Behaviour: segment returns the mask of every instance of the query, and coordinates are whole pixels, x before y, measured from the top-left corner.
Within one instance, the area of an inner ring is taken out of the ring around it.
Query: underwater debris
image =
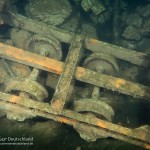
[[[112,119],[116,113],[110,103],[107,103],[100,94],[102,89],[108,89],[125,95],[129,95],[139,101],[150,100],[150,88],[147,86],[129,81],[122,78],[115,77],[113,73],[119,70],[119,68],[116,62],[125,61],[147,68],[149,64],[149,55],[130,50],[103,42],[89,37],[82,37],[82,35],[65,31],[55,27],[15,14],[15,17],[11,17],[12,14],[5,14],[2,18],[6,24],[7,24],[16,28],[11,30],[11,37],[17,47],[9,46],[3,43],[0,43],[0,57],[6,61],[11,60],[34,68],[28,79],[26,76],[25,81],[32,80],[37,84],[39,73],[44,71],[60,75],[60,78],[56,87],[54,96],[51,99],[44,95],[44,102],[40,95],[36,95],[39,90],[34,90],[34,88],[29,81],[27,85],[31,85],[31,88],[27,88],[22,92],[23,88],[18,88],[18,85],[23,87],[24,80],[17,85],[10,86],[14,83],[8,81],[12,80],[15,81],[15,79],[8,77],[1,77],[0,82],[4,89],[0,93],[1,104],[0,109],[4,110],[9,113],[12,112],[9,118],[19,120],[17,121],[22,121],[28,118],[27,116],[34,117],[38,116],[56,121],[62,123],[73,126],[83,139],[90,141],[94,141],[99,138],[111,137],[131,143],[145,148],[150,149],[149,132],[149,127],[141,127],[132,129],[115,124]],[[82,82],[90,84],[94,87],[90,98],[86,98],[81,100],[68,99],[71,105],[66,105],[68,101],[67,97],[69,93],[69,88],[73,87],[74,80],[78,80]],[[90,50],[91,55],[86,59],[84,67],[77,66],[83,62],[79,56],[80,53],[83,48]],[[67,45],[71,44],[69,50],[62,53],[61,45],[64,41]],[[59,61],[64,54],[67,53],[67,57],[63,58],[63,62]],[[18,21],[22,21],[22,25],[20,27]],[[47,93],[44,84],[41,85]],[[21,34],[24,34],[23,38],[21,38]],[[7,70],[9,73],[11,76],[11,72]],[[29,92],[29,96],[25,94]],[[16,81],[20,81],[20,77],[19,79]]]
[[[70,16],[72,10],[71,7],[70,3],[66,0],[33,0],[28,3],[25,8],[27,16],[33,19],[44,22],[45,23],[50,24],[56,26],[60,25],[61,24]]]

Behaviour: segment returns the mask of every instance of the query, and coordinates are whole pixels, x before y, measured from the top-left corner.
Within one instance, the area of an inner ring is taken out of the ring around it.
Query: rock
[[[124,39],[129,40],[140,41],[142,39],[140,34],[137,28],[136,28],[132,26],[128,26],[128,28],[127,26],[122,35],[122,36]]]
[[[140,51],[140,52],[149,53],[150,55],[150,48],[149,44],[150,42],[150,38],[145,38],[143,37],[141,41],[136,44],[136,49]]]
[[[1,0],[0,3],[0,11],[1,13],[4,9],[4,7],[7,1],[5,0]]]
[[[132,13],[134,14],[129,15],[126,21],[126,24],[129,25],[133,25],[137,27],[141,27],[142,25],[142,17],[139,17],[141,16],[136,13]]]
[[[150,17],[148,18],[143,19],[143,26],[141,31],[143,36],[149,38],[150,38]]]
[[[142,38],[141,41],[136,42],[138,41],[133,41],[129,40],[131,41],[122,39],[120,41],[120,45],[123,47],[134,50],[141,52],[142,52],[150,54],[150,50],[149,46],[150,40],[149,38]]]
[[[146,19],[144,19],[143,22],[143,27],[144,29],[148,28],[150,31],[150,18]]]
[[[17,1],[15,0],[0,0],[0,12],[3,12],[8,6],[9,5],[14,3],[15,2]]]
[[[0,111],[0,118],[2,118],[6,116],[6,113],[4,111]]]
[[[66,0],[32,0],[26,5],[25,10],[26,10],[26,14],[33,19],[56,26],[61,24],[69,17],[72,10],[71,7],[70,3]]]
[[[147,5],[142,7],[138,7],[136,10],[138,13],[139,14],[143,17],[146,17],[150,15],[150,4]]]
[[[133,82],[137,82],[138,77],[139,73],[139,68],[136,66],[132,66],[128,67],[124,67],[124,69],[122,75],[124,78],[125,79]]]
[[[130,49],[133,49],[138,51],[147,52],[149,47],[150,33],[150,4],[146,4],[148,5],[140,6],[138,7],[131,12],[130,13],[130,14],[126,12],[127,13],[123,14],[122,21],[122,27],[126,26],[122,33],[122,39],[120,40],[120,44],[123,44],[121,45]],[[127,27],[126,25],[127,23]]]
[[[106,22],[110,20],[112,16],[111,17],[112,13],[113,12],[107,11],[103,13],[98,16],[97,21],[98,23],[102,23],[101,24]]]
[[[86,34],[88,36],[93,38],[97,38],[97,32],[95,27],[89,24],[85,23],[84,22],[81,26],[81,32],[82,34]]]
[[[74,32],[78,29],[79,25],[80,14],[78,13],[74,13],[76,14],[73,14],[61,25],[59,27],[65,30],[69,31]]]
[[[104,10],[105,12],[105,8],[102,2],[98,0],[82,0],[81,5],[82,7],[86,12],[91,10],[95,15],[97,15],[103,12]]]
[[[136,46],[137,42],[133,41],[135,42],[131,41],[128,41],[123,39],[120,40],[120,45],[123,47],[133,50],[137,49],[136,48]]]

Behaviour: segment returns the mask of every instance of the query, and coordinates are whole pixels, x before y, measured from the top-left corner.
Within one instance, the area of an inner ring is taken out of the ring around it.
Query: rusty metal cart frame
[[[64,108],[65,103],[67,95],[72,79],[74,78],[80,81],[92,84],[97,86],[102,87],[125,94],[147,100],[150,100],[150,87],[130,82],[123,79],[110,76],[102,74],[80,67],[76,67],[78,60],[79,54],[82,47],[92,51],[102,51],[112,55],[117,58],[123,60],[127,61],[139,66],[145,67],[149,67],[150,57],[146,54],[138,52],[132,51],[116,46],[93,39],[79,35],[68,32],[36,21],[17,14],[13,14],[9,13],[9,15],[4,14],[3,19],[5,23],[31,32],[38,33],[48,38],[50,34],[52,35],[62,42],[71,43],[71,45],[65,63],[52,59],[29,52],[1,43],[0,44],[0,57],[40,69],[60,75],[61,75],[51,104],[34,101],[31,99],[0,92],[1,106],[0,104],[1,109],[12,111],[15,109],[19,113],[20,109],[28,114],[32,116],[40,116],[64,123],[74,126],[78,126],[79,129],[90,133],[98,136],[105,135],[140,146],[145,148],[150,149],[150,134],[148,130],[149,126],[132,129],[120,126],[106,121],[81,114]],[[0,83],[6,82],[7,78],[0,79]]]

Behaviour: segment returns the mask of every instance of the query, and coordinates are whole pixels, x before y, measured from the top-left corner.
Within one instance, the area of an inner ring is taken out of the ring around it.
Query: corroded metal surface
[[[77,80],[95,85],[109,89],[113,91],[117,91],[117,92],[133,96],[138,98],[142,98],[148,100],[150,100],[150,88],[146,86],[128,81],[123,79],[110,76],[98,73],[95,72],[81,67],[77,67],[75,72],[74,76]],[[33,53],[27,52],[17,48],[0,43],[0,57],[11,60],[27,65],[38,68],[39,69],[54,73],[60,75],[63,71],[64,65],[65,64],[61,62],[56,60],[41,56]],[[14,52],[15,50],[15,54]]]
[[[72,111],[63,109],[64,110],[56,110],[52,108],[49,104],[35,101],[17,96],[0,92],[0,99],[4,101],[9,102],[4,105],[7,110],[14,108],[15,106],[20,109],[21,110],[28,111],[28,113],[32,113],[32,115],[37,116],[41,116],[47,118],[52,119],[59,122],[68,124],[69,125],[78,126],[79,130],[84,130],[88,129],[87,132],[92,133],[98,136],[101,136],[102,134],[118,139],[143,147],[147,149],[150,149],[150,138],[149,131],[145,132],[146,128],[145,129],[145,130],[139,128],[137,129],[133,129],[127,128],[99,119],[88,116],[83,115]],[[16,105],[12,105],[11,103],[18,104],[17,107]]]
[[[11,77],[13,78],[11,78],[7,80],[5,80],[5,92],[18,91],[26,92],[27,93],[34,97],[36,100],[41,101],[46,98],[48,97],[48,93],[45,88],[40,85],[40,84],[34,81],[29,79],[23,78]]]
[[[53,36],[49,36],[49,38],[46,38],[37,34],[34,34],[30,32],[24,30],[20,30],[17,28],[12,28],[10,31],[10,36],[13,42],[16,46],[16,47],[21,48],[24,50],[30,51],[38,54],[52,58],[59,60],[61,60],[62,56],[61,46],[59,41],[54,37]]]
[[[109,105],[102,101],[95,100],[91,98],[92,99],[84,99],[78,100],[74,102],[74,110],[77,112],[84,112],[82,113],[86,112],[93,113],[96,115],[99,115],[104,117],[106,120],[111,121],[112,121],[112,117],[114,116],[114,111]]]
[[[97,72],[102,73],[109,75],[114,75],[114,74],[119,72],[119,67],[117,63],[117,60],[111,55],[110,55],[103,53],[93,52],[95,53],[93,53],[85,60],[83,65],[87,68]]]

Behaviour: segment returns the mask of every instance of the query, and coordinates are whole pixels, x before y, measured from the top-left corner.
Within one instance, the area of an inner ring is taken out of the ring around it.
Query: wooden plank
[[[52,107],[59,110],[63,109],[64,106],[67,99],[67,98],[69,91],[72,80],[74,76],[75,68],[76,68],[79,57],[81,51],[82,45],[82,41],[83,41],[82,37],[78,37],[80,36],[73,38],[73,40],[69,49],[69,51],[67,57],[65,61],[65,63],[64,67],[63,72],[62,72],[57,85],[55,91],[51,104]]]
[[[3,15],[3,20],[5,23],[10,25],[16,27],[29,31],[40,34],[48,38],[50,34],[51,35],[55,37],[62,42],[70,43],[73,35],[75,34],[52,26],[51,25],[47,25],[41,22],[25,17],[18,14],[14,14],[10,12],[9,15]],[[94,52],[95,51],[100,52],[104,52],[112,55],[119,59],[127,61],[136,65],[144,67],[148,67],[150,63],[150,55],[140,52],[138,52],[124,48],[114,45],[100,41],[90,38],[86,37],[85,40],[83,47]]]
[[[144,67],[149,67],[150,65],[150,55],[140,52],[139,52],[132,50],[131,50],[121,47],[111,44],[105,42],[99,41],[95,39],[90,38],[86,38],[85,41],[85,48],[86,48],[94,52],[94,51],[99,52],[107,53],[108,54],[112,55],[117,58],[123,60],[130,62],[130,63],[138,65]]]
[[[150,100],[150,87],[145,86],[140,84],[134,83],[123,79],[110,76],[103,74],[98,73],[81,67],[77,67],[75,72],[74,76],[77,80],[88,83],[114,91],[139,98]],[[59,75],[63,72],[64,64],[64,63],[59,61],[42,56],[20,49],[11,46],[5,45],[7,44],[0,43],[0,57],[24,64],[27,65],[43,70],[54,73]]]
[[[51,107],[48,103],[44,103],[21,97],[13,95],[0,92],[0,99],[6,102],[17,104],[16,109],[18,110],[19,106],[22,111],[23,108],[25,113],[25,111],[34,116],[41,116],[47,118],[52,119],[56,121],[74,126],[78,126],[81,130],[93,133],[94,135],[101,136],[102,133],[114,138],[129,142],[130,143],[141,146],[147,149],[150,149],[150,138],[149,132],[145,132],[145,131],[139,128],[138,130],[136,129],[132,129],[120,126],[100,119],[94,118],[90,116],[86,116],[82,114],[77,113],[70,110],[64,110],[66,109],[60,110],[56,110]],[[7,107],[7,105],[6,105],[5,109],[10,108],[11,110],[14,105]],[[1,108],[4,109],[4,107]]]

